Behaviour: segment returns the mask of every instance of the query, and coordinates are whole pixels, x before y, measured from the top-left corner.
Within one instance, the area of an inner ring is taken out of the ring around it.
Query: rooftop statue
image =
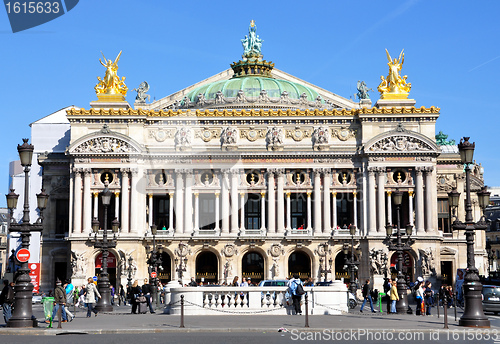
[[[448,136],[441,131],[439,131],[439,133],[435,135],[436,143],[438,146],[447,145],[456,145],[456,144],[455,140],[447,140]]]
[[[400,73],[402,66],[404,62],[404,49],[402,50],[398,59],[392,59],[389,53],[386,48],[387,59],[388,58],[389,73],[387,77],[381,76],[381,82],[379,86],[378,85],[378,90],[381,94],[381,99],[407,99],[409,92],[411,88],[411,83],[406,83],[407,76],[401,76]]]
[[[357,95],[358,99],[362,100],[363,99],[370,99],[369,92],[370,91],[374,91],[370,88],[368,88],[365,82],[366,81],[359,81],[358,79],[357,86],[357,91],[358,89]]]
[[[105,64],[99,58],[100,63],[106,68],[106,72],[104,78],[102,79],[98,76],[97,78],[99,82],[95,87],[96,94],[117,95],[121,95],[126,96],[128,89],[124,82],[125,77],[119,78],[117,74],[118,67],[117,64],[120,58],[122,51],[120,52],[114,61],[106,59],[104,55],[103,56]]]
[[[137,92],[136,101],[136,102],[141,103],[145,103],[147,98],[148,100],[150,100],[150,95],[146,94],[146,93],[149,89],[150,88],[148,83],[145,81],[143,81],[139,86],[138,88],[132,90]]]
[[[252,57],[259,57],[263,54],[261,54],[262,41],[256,33],[256,29],[255,20],[251,20],[249,28],[249,35],[245,35],[245,38],[241,40],[244,49],[244,53],[243,57],[247,58]]]

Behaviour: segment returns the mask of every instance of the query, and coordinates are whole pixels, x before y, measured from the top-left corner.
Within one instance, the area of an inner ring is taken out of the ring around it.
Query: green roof
[[[248,76],[246,77],[241,77],[224,80],[200,86],[188,93],[187,96],[191,102],[196,102],[198,94],[204,94],[206,99],[215,99],[216,93],[221,90],[225,98],[232,98],[237,96],[239,90],[243,91],[246,97],[259,97],[261,90],[267,91],[267,95],[272,98],[280,98],[283,91],[287,91],[290,99],[300,99],[300,95],[304,93],[307,95],[307,100],[313,101],[320,95],[310,88],[300,84],[284,80],[257,76]]]

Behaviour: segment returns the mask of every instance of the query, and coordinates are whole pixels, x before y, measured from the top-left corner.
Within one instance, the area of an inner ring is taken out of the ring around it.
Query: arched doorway
[[[338,280],[342,280],[343,278],[344,283],[348,284],[351,280],[350,272],[348,271],[348,267],[346,263],[346,255],[347,259],[351,259],[351,252],[347,252],[347,256],[343,251],[339,251],[335,259],[335,265],[334,263],[335,273],[335,279]],[[356,272],[354,277],[355,281],[357,277],[357,272]]]
[[[117,287],[116,282],[116,263],[117,263],[115,255],[111,252],[109,252],[107,260],[107,268],[109,280],[110,284],[116,288]],[[99,277],[102,271],[102,252],[101,252],[96,256],[95,261],[95,276]]]
[[[414,276],[414,269],[413,258],[409,252],[405,251],[403,254],[403,267],[402,272],[405,277],[407,286],[409,286],[411,282],[415,281]],[[397,270],[398,254],[394,253],[391,257],[390,269],[391,273],[391,277],[394,281],[396,279],[398,271]]]
[[[311,277],[311,261],[308,255],[304,252],[298,251],[294,251],[290,256],[288,260],[288,277],[291,278],[294,274],[298,274],[301,279],[305,279]]]
[[[162,252],[161,257],[162,263],[159,269],[159,279],[163,285],[169,282],[172,278],[171,268],[172,266],[171,259],[170,255],[166,252]]]
[[[242,277],[251,278],[252,284],[257,284],[264,279],[264,260],[261,254],[257,252],[247,252],[242,259]]]
[[[213,253],[209,251],[206,251],[199,254],[196,259],[196,280],[199,284],[199,282],[203,282],[203,284],[218,284],[218,261],[217,256]]]

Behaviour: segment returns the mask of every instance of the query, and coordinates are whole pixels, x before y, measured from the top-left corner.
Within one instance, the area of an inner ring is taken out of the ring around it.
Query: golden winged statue
[[[103,53],[101,52],[104,59],[104,63],[100,58],[99,61],[106,69],[105,75],[103,79],[98,76],[97,78],[99,82],[94,88],[99,98],[105,98],[104,94],[110,96],[116,95],[125,97],[128,89],[124,82],[126,77],[119,78],[117,74],[118,66],[117,64],[120,58],[122,51],[120,52],[114,61],[106,59]]]
[[[407,76],[401,76],[400,73],[402,66],[404,62],[404,48],[401,52],[398,59],[391,57],[387,49],[386,48],[386,53],[388,61],[389,71],[387,78],[381,75],[381,82],[377,88],[381,95],[381,99],[407,99],[409,92],[411,88],[411,83],[406,83]]]

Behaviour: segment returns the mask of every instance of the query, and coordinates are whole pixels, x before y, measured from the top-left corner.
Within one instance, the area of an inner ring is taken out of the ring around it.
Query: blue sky
[[[91,101],[96,100],[94,89],[98,76],[104,76],[104,69],[98,61],[102,52],[112,60],[122,50],[118,74],[125,77],[130,91],[146,79],[151,87],[149,94],[158,99],[182,89],[228,68],[230,63],[239,59],[242,53],[241,39],[247,33],[249,21],[253,18],[257,24],[257,32],[264,41],[262,49],[265,59],[273,61],[279,69],[346,98],[352,97],[356,92],[356,81],[365,80],[369,87],[376,89],[380,76],[387,74],[386,47],[394,58],[404,47],[405,59],[402,74],[406,74],[413,87],[409,97],[417,100],[416,106],[438,106],[442,111],[435,130],[441,130],[457,141],[463,136],[470,136],[476,143],[475,159],[485,167],[486,185],[500,186],[500,160],[497,156],[497,139],[500,134],[498,117],[500,68],[500,46],[499,1],[289,1],[285,2],[179,1],[82,0],[72,11],[50,22],[23,32],[12,34],[5,10],[0,10],[1,69],[0,74],[1,115],[4,123],[0,154],[0,185],[7,194],[9,161],[18,159],[16,145],[30,135],[29,124],[65,106],[72,105],[88,108]],[[128,99],[132,104],[136,93],[129,91]],[[374,103],[378,98],[378,93],[371,93]],[[0,205],[5,207],[5,199],[2,195]]]

